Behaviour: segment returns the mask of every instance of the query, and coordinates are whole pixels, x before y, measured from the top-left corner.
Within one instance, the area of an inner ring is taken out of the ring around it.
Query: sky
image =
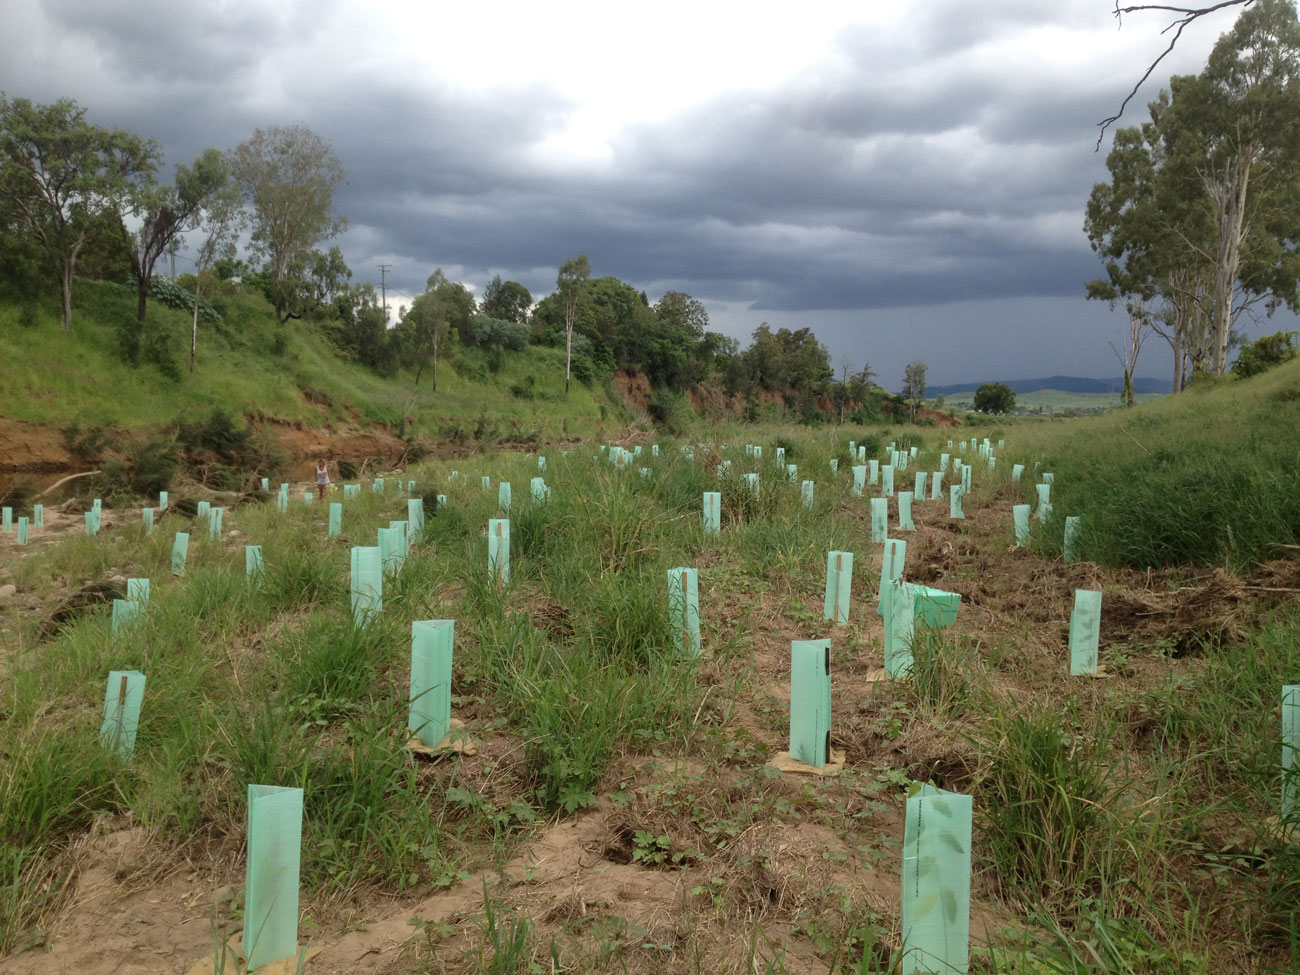
[[[335,201],[349,228],[337,241],[357,279],[379,283],[378,265],[386,263],[391,310],[417,292],[436,266],[480,294],[493,275],[525,284],[537,299],[553,291],[559,264],[585,251],[595,276],[616,275],[656,300],[667,290],[685,291],[705,303],[713,328],[746,342],[758,324],[812,329],[829,348],[834,366],[869,363],[883,386],[899,386],[906,363],[924,360],[931,384],[1052,375],[1116,376],[1121,370],[1110,347],[1125,330],[1122,312],[1084,299],[1084,283],[1102,272],[1082,230],[1084,205],[1094,183],[1106,180],[1105,151],[1094,152],[1098,129],[1166,43],[1161,14],[1133,15],[1117,26],[1111,0],[914,0],[827,2],[496,3],[489,6],[389,0],[130,0],[4,0],[0,5],[0,91],[42,103],[71,96],[101,125],[127,128],[159,142],[170,165],[190,161],[206,147],[231,148],[259,128],[302,122],[329,140],[349,174]],[[1135,125],[1171,73],[1197,73],[1234,11],[1197,22],[1135,100],[1126,121]],[[1153,337],[1136,371],[1163,377],[1172,371],[1168,349]],[[1247,331],[1294,327],[1292,316]]]

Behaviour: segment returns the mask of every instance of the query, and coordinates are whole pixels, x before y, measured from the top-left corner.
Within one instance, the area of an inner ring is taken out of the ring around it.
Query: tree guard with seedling
[[[26,516],[17,518],[16,541],[17,545],[27,545],[29,537],[29,520]]]
[[[425,747],[433,748],[445,740],[450,734],[454,620],[427,620],[412,622],[409,729]]]
[[[198,501],[196,509],[196,518],[204,520],[208,519],[211,511],[211,503],[208,501]]]
[[[538,455],[538,472],[545,472],[547,464],[546,457],[543,455]]]
[[[832,551],[828,553],[823,619],[832,621],[837,625],[844,625],[848,623],[851,604],[851,587],[854,556],[852,552],[840,551]]]
[[[224,509],[219,507],[209,509],[209,537],[212,539],[219,539],[222,531],[223,523],[223,515]]]
[[[183,575],[186,569],[189,535],[188,533],[177,532],[174,539],[171,560],[171,570],[173,575]]]
[[[1017,547],[1028,547],[1030,540],[1030,528],[1031,506],[1027,504],[1018,504],[1013,506],[1013,520],[1015,536],[1015,543]]]
[[[153,508],[146,507],[142,509],[142,520],[146,536],[152,535],[154,528],[155,513]]]
[[[814,493],[815,483],[811,480],[804,480],[801,485],[801,492],[802,504],[805,509],[811,510],[814,506]]]
[[[793,641],[791,647],[790,741],[789,754],[792,759],[820,769],[826,766],[829,756],[831,703],[830,660],[830,639]]]
[[[132,600],[139,604],[142,610],[147,607],[150,599],[150,579],[142,577],[133,577],[127,579],[126,591],[128,600]]]
[[[1081,520],[1079,516],[1066,516],[1065,521],[1063,557],[1065,564],[1073,564],[1079,562],[1079,538],[1081,531]]]
[[[263,476],[260,480],[261,490],[264,492],[269,492],[269,478]]]
[[[314,500],[313,492],[309,491],[305,491],[303,495],[303,502],[308,505],[312,504]]]
[[[383,477],[376,477],[372,483],[372,493],[384,493],[385,489],[385,482]]]
[[[864,445],[858,445],[857,458],[860,464],[861,463],[866,461],[866,449]]]
[[[964,519],[962,504],[962,500],[964,492],[961,485],[952,485],[950,489],[950,518],[955,519]]]
[[[969,969],[969,941],[973,797],[941,790],[929,784],[917,784],[906,802],[902,868],[901,932],[902,940],[901,975],[966,975]]]
[[[864,494],[866,483],[867,485],[867,470],[866,466],[856,465],[852,467],[852,474],[853,478],[851,486],[851,493],[856,496],[860,496]]]
[[[912,492],[904,491],[899,491],[898,496],[899,524],[900,530],[914,531],[915,527],[912,515],[912,508],[913,496]]]
[[[345,484],[343,487],[343,494],[344,500],[360,497],[360,484]]]
[[[289,499],[288,488],[287,484],[282,483],[277,494],[277,510],[283,513],[287,513]]]
[[[838,458],[831,458],[829,461],[829,466],[833,474],[838,472]]]
[[[381,568],[384,573],[394,575],[400,571],[404,557],[404,542],[399,533],[390,528],[379,528],[377,532],[377,546],[380,551]]]
[[[168,509],[169,503],[169,496],[167,491],[160,491],[159,496],[159,510],[164,512]]]
[[[874,458],[867,461],[868,471],[868,484],[874,486],[878,483],[880,476],[880,465],[878,460]]]
[[[785,460],[785,448],[779,446],[775,448],[775,457],[778,465],[784,464]]]
[[[901,580],[904,570],[907,547],[906,541],[899,539],[887,539],[882,554],[882,559],[877,612],[881,616],[885,616],[885,601],[888,587],[890,582]]]
[[[140,604],[130,599],[114,599],[112,608],[111,627],[112,634],[116,634],[133,623],[139,614]]]
[[[1046,483],[1036,484],[1037,498],[1037,505],[1036,516],[1041,520],[1046,519],[1046,513],[1050,507],[1050,499],[1051,485]]]
[[[930,500],[935,501],[942,499],[942,484],[944,475],[944,471],[935,471],[931,479],[931,487]]]
[[[758,473],[748,473],[743,476],[750,494],[754,499],[758,499],[760,495],[760,482]]]
[[[509,559],[510,537],[510,523],[508,519],[490,519],[488,529],[488,565],[490,576],[496,584],[503,585],[510,581],[510,563]]]
[[[950,453],[943,452],[940,456],[940,463],[939,467],[941,472],[946,472],[948,468],[950,457]],[[951,449],[952,442],[950,441],[948,445]]]
[[[297,934],[303,801],[303,789],[250,784],[248,790],[247,864],[242,947],[249,972],[278,960],[297,957],[298,952]]]
[[[677,637],[676,641],[687,656],[698,657],[701,652],[700,618],[698,594],[698,574],[696,569],[687,567],[677,567],[667,570],[670,624]]]
[[[1100,620],[1102,592],[1080,589],[1075,592],[1074,608],[1071,615],[1069,640],[1070,654],[1070,676],[1097,674],[1098,667]]]
[[[887,498],[894,496],[894,466],[892,465],[886,465],[881,468],[881,482],[882,495]]]
[[[704,533],[708,535],[720,535],[721,492],[704,492],[702,504],[702,521]]]
[[[93,509],[84,512],[84,529],[87,536],[94,537],[99,532],[99,513]]]
[[[973,466],[966,464],[962,464],[962,487],[964,493],[969,493],[972,488]]]
[[[5,533],[13,531],[13,509],[9,506],[4,506],[0,511],[0,525]]]
[[[907,584],[896,580],[885,583],[882,589],[884,626],[884,669],[890,678],[901,678],[911,673],[913,663],[912,646],[916,613],[913,589]]]
[[[503,481],[499,483],[498,494],[498,506],[499,510],[508,513],[511,506],[512,494],[511,483]]]
[[[379,547],[358,546],[351,549],[351,612],[354,623],[358,626],[365,626],[382,614],[383,571],[382,554]]]
[[[1013,464],[1011,479],[1013,483],[1020,483],[1022,475],[1024,471],[1024,464]]]
[[[797,474],[798,468],[796,464],[787,464],[786,467],[787,480],[794,483],[797,479]]]
[[[408,499],[407,505],[409,530],[412,544],[417,540],[423,538],[425,526],[423,501],[419,498]]]
[[[917,471],[914,477],[914,499],[918,501],[924,501],[926,497],[926,492],[927,472],[921,471]]]
[[[104,748],[116,752],[120,759],[125,761],[131,758],[136,740],[146,680],[145,676],[137,670],[123,671],[110,671],[107,683],[103,720],[100,731],[100,742]]]
[[[871,542],[876,543],[884,543],[888,537],[888,502],[887,498],[870,498],[870,512]]]
[[[42,503],[33,505],[32,520],[33,527],[40,528],[44,528],[44,512]]]
[[[341,502],[330,502],[328,512],[328,518],[327,537],[333,538],[338,537],[341,533],[341,529],[343,506]]]
[[[391,520],[389,524],[389,529],[394,532],[398,540],[397,544],[403,561],[409,554],[411,546],[409,531],[409,525],[407,521],[399,520]]]
[[[918,584],[908,583],[914,603],[914,618],[918,623],[933,628],[940,628],[952,625],[955,621],[961,603],[961,595],[932,588]]]
[[[539,476],[531,479],[531,492],[533,500],[540,503],[549,500],[551,492],[549,487],[545,483],[544,478]],[[642,468],[643,476],[649,475],[649,468]]]
[[[245,560],[246,580],[255,585],[261,585],[265,575],[265,569],[261,545],[245,545]]]

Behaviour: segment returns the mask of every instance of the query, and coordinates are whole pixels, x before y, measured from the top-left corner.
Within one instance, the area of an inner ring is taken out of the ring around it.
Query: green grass
[[[279,326],[262,297],[237,291],[219,302],[227,316],[220,326],[200,321],[197,365],[193,377],[187,372],[190,316],[154,301],[149,304],[150,325],[166,336],[182,372],[180,380],[168,379],[156,365],[130,366],[118,356],[115,323],[134,315],[135,299],[124,290],[103,282],[76,281],[72,335],[62,334],[56,298],[39,305],[34,325],[23,326],[19,306],[0,301],[0,416],[54,426],[154,427],[183,415],[191,419],[208,415],[213,409],[330,427],[353,419],[399,426],[404,415],[413,420],[408,432],[431,437],[474,428],[479,418],[487,417],[499,436],[547,427],[552,432],[590,433],[602,417],[603,394],[576,383],[567,398],[563,396],[563,351],[536,347],[505,354],[501,371],[492,374],[479,350],[454,348],[439,367],[439,390],[433,393],[428,368],[417,387],[410,369],[389,380],[338,358],[318,325],[297,320]],[[532,375],[536,382],[533,399],[519,399],[509,391]]]

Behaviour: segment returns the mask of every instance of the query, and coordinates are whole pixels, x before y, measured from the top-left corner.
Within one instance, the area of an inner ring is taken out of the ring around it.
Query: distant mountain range
[[[1098,379],[1057,375],[1044,378],[1016,380],[986,380],[986,382],[1002,382],[1017,394],[1026,394],[1046,389],[1077,393],[1121,393],[1123,388],[1123,379]],[[1135,378],[1133,383],[1135,394],[1154,393],[1172,393],[1172,383],[1169,379]],[[983,382],[972,382],[938,386],[926,386],[926,398],[974,392]]]

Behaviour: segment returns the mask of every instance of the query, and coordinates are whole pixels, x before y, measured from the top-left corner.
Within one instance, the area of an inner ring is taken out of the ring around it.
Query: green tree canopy
[[[1014,410],[1016,397],[1014,392],[1006,385],[1002,383],[984,383],[977,388],[974,398],[974,408],[977,412],[997,414],[1006,414]]]
[[[533,303],[532,295],[524,285],[514,281],[502,281],[500,275],[495,275],[484,291],[483,297],[479,303],[481,312],[489,317],[513,323],[526,323]]]

